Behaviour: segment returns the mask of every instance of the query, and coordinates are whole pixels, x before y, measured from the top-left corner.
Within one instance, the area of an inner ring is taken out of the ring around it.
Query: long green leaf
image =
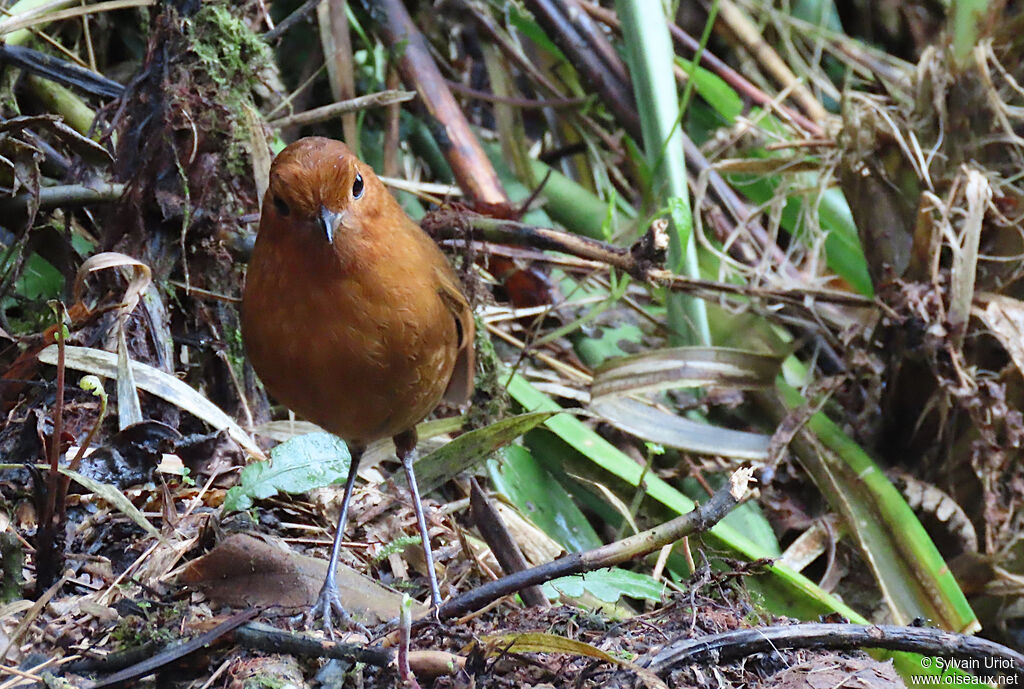
[[[916,516],[901,495],[871,458],[823,413],[819,412],[810,418],[807,427],[821,445],[801,452],[801,460],[822,493],[841,516],[872,570],[897,620],[905,624],[917,617],[928,619],[945,628],[969,634],[981,627],[951,572]],[[807,404],[797,390],[780,380],[779,391],[786,405],[791,408]]]
[[[521,513],[570,552],[579,552],[599,547],[602,542],[586,517],[559,482],[534,458],[528,449],[518,445],[506,448],[502,462],[489,462],[490,475],[495,489],[519,509]]]
[[[551,418],[556,411],[552,410],[542,410],[537,412],[506,418],[482,428],[465,433],[421,459],[415,465],[417,482],[424,493],[436,488],[457,474],[468,469],[485,459],[496,450],[510,443],[528,431]],[[396,479],[396,483],[404,484],[404,475]]]
[[[692,220],[683,147],[683,134],[679,126],[680,117],[679,104],[672,70],[675,57],[662,4],[648,0],[618,0],[617,5],[641,123],[645,154],[657,180],[664,180],[664,188],[654,188],[655,195],[670,212],[671,226],[667,265],[675,272],[693,277],[700,277],[696,247],[692,232]],[[703,300],[678,293],[671,293],[666,296],[669,312],[669,326],[678,336],[680,344],[710,344],[710,335]]]

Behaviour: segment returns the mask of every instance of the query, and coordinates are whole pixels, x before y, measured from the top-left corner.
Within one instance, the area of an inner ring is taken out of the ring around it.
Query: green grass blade
[[[639,0],[620,0],[616,3],[620,19],[640,118],[646,158],[654,172],[654,180],[663,180],[664,186],[657,186],[652,190],[656,199],[669,208],[671,225],[667,265],[675,272],[693,277],[700,277],[696,248],[692,231],[692,215],[689,201],[682,132],[678,125],[680,118],[679,103],[672,69],[675,57],[661,3]],[[710,336],[704,304],[700,299],[677,293],[666,295],[669,327],[676,333],[680,344],[710,344]]]

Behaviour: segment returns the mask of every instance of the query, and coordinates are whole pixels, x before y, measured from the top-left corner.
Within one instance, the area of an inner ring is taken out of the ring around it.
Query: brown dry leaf
[[[1008,352],[1017,368],[1024,374],[1024,302],[1010,297],[992,293],[980,293],[975,296],[975,305],[971,312],[982,321]]]
[[[82,264],[77,272],[73,288],[73,295],[75,302],[83,302],[85,280],[91,273],[112,268],[131,268],[132,274],[125,292],[119,316],[126,318],[134,309],[138,302],[141,295],[148,287],[152,279],[152,275],[149,266],[125,254],[114,252],[106,252],[92,255]]]
[[[866,656],[861,658],[845,658],[835,655],[827,654],[816,657],[811,661],[790,667],[767,679],[762,686],[766,689],[904,689],[906,685],[896,672],[891,662],[879,662]]]
[[[180,577],[180,582],[198,586],[214,603],[238,607],[275,607],[280,611],[292,614],[305,611],[315,601],[325,577],[328,563],[324,560],[301,555],[248,534],[229,535],[209,553],[189,563]],[[365,624],[375,624],[397,617],[403,597],[339,562],[337,576],[341,598],[348,611]],[[427,613],[424,606],[414,602],[413,616]]]

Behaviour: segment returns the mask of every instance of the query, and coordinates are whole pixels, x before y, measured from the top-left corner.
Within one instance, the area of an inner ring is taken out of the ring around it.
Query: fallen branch
[[[666,523],[618,541],[584,552],[571,554],[557,560],[489,582],[473,590],[450,599],[438,609],[438,619],[445,619],[460,616],[476,610],[495,600],[525,588],[562,577],[614,566],[642,557],[686,536],[705,531],[722,519],[747,495],[750,469],[741,469],[733,474],[731,481],[716,492],[707,503]],[[429,622],[433,617],[428,616],[417,623]]]
[[[379,667],[386,667],[395,663],[396,649],[387,647],[334,642],[303,633],[284,631],[263,623],[251,622],[237,629],[234,634],[235,642],[246,648],[303,657],[333,658],[363,663]],[[451,674],[465,666],[467,658],[447,652],[426,650],[408,652],[409,669],[418,676],[435,677],[444,674]]]
[[[942,667],[966,670],[977,669],[981,675],[1000,676],[1006,681],[1012,675],[1024,678],[1024,655],[1000,644],[988,640],[944,630],[910,626],[809,623],[738,630],[674,642],[645,659],[638,660],[637,664],[659,674],[685,663],[718,663],[745,658],[752,654],[785,649],[824,649],[841,650],[871,648],[918,653],[929,658],[956,659],[960,662],[947,661]]]
[[[256,609],[248,609],[232,616],[209,631],[183,643],[170,645],[154,656],[107,677],[100,681],[85,685],[89,689],[97,689],[118,685],[140,679],[154,673],[167,666],[179,664],[182,658],[211,644],[218,639],[246,622],[257,614]]]

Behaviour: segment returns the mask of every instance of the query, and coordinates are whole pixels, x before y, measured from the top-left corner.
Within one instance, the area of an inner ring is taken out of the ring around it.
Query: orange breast
[[[397,242],[380,255],[366,255],[345,273],[334,251],[313,251],[300,240],[267,238],[261,232],[249,268],[243,301],[243,335],[247,352],[268,393],[300,415],[349,442],[361,445],[408,430],[430,413],[440,400],[452,375],[457,349],[457,333],[453,317],[438,293],[435,263],[443,255],[425,255],[419,242]]]

